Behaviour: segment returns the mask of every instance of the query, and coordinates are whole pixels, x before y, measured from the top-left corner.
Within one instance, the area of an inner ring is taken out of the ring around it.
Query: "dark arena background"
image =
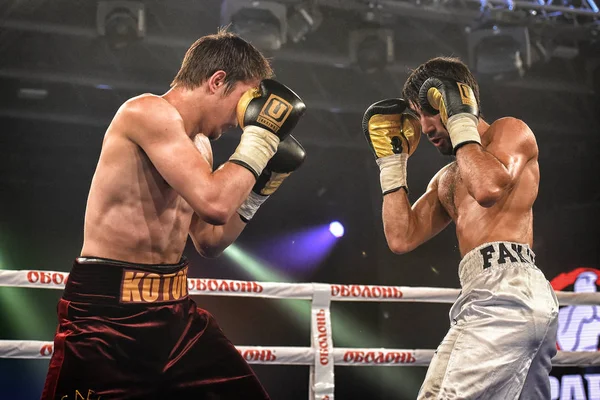
[[[378,169],[361,130],[362,113],[373,101],[398,96],[410,70],[433,56],[459,56],[478,75],[483,110],[487,121],[510,115],[524,120],[536,134],[540,153],[541,184],[534,208],[534,249],[537,264],[558,291],[595,291],[600,271],[600,97],[600,13],[594,0],[378,0],[250,1],[220,0],[116,1],[78,0],[1,0],[0,9],[0,269],[68,272],[82,245],[85,204],[106,128],[124,100],[145,92],[166,93],[188,47],[198,38],[227,25],[269,55],[278,80],[297,91],[309,109],[293,134],[306,148],[307,160],[262,207],[235,244],[217,259],[202,259],[189,242],[185,254],[191,261],[190,278],[262,281],[458,288],[457,266],[460,259],[453,225],[411,253],[395,256],[387,247],[383,233]],[[449,304],[406,302],[331,302],[333,346],[351,348],[435,349],[448,328]],[[213,313],[232,342],[241,346],[311,346],[310,301],[203,295],[194,297],[199,305]],[[56,305],[62,290],[0,286],[0,340],[51,341],[56,327]],[[378,366],[335,366],[335,396],[339,399],[414,399],[427,369],[408,365]],[[0,399],[39,399],[48,365],[48,357],[34,359],[0,358]],[[564,350],[597,351],[600,334],[600,310],[597,306],[563,307],[558,344]],[[252,365],[273,399],[298,400],[309,396],[309,366]],[[552,399],[600,399],[600,369],[572,367],[552,370]],[[417,200],[436,171],[451,161],[423,140],[407,166],[411,201]],[[236,128],[214,143],[215,165],[223,164],[236,147],[241,131]],[[328,230],[333,221],[340,232]]]

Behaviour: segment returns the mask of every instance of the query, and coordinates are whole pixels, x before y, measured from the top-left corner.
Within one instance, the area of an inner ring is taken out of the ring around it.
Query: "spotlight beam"
[[[333,341],[336,345],[342,347],[351,347],[363,343],[378,343],[378,337],[364,325],[352,318],[342,311],[337,310],[331,313]],[[264,281],[289,282],[292,281],[283,274],[275,271],[273,267],[249,254],[234,243],[226,249],[223,255],[233,261],[250,275],[252,279]],[[362,375],[374,381],[381,379],[386,391],[404,397],[413,395],[412,388],[419,387],[420,382],[414,371],[405,368],[377,370],[370,368]],[[278,303],[294,313],[288,313],[292,320],[299,324],[306,325],[310,324],[311,311],[309,302],[299,300],[284,300]]]

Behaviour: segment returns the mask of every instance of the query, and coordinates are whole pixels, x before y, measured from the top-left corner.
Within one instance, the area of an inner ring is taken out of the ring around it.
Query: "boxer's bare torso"
[[[130,139],[130,129],[137,129],[131,126],[127,115],[131,113],[144,112],[144,102],[153,97],[156,102],[157,96],[145,95],[128,101],[116,115],[106,133],[97,167],[91,184],[85,217],[84,242],[81,255],[89,257],[99,257],[146,264],[175,263],[179,261],[184,249],[192,218],[193,210],[183,198],[164,180],[143,150]],[[212,166],[212,151],[208,138],[200,134],[194,141],[197,147]],[[159,107],[165,113],[165,117],[180,122],[182,132],[184,131],[183,122],[176,109],[164,100]]]
[[[506,195],[489,208],[482,207],[469,193],[460,175],[458,160],[438,171],[431,184],[437,186],[438,198],[448,216],[456,225],[456,230],[460,251],[463,256],[474,248],[484,243],[496,241],[509,241],[533,245],[533,214],[532,207],[537,196],[540,177],[536,143],[532,132],[522,123],[522,130],[519,135],[525,136],[524,145],[517,151],[527,154],[519,176],[514,185]],[[507,158],[513,158],[520,155],[509,153],[514,150],[511,141],[516,132],[511,132],[511,136],[504,134],[505,121],[499,120],[490,126],[482,136],[482,146],[501,161]]]

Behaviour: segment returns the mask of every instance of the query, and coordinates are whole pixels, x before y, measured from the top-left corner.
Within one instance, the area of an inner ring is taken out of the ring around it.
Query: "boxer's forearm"
[[[511,185],[511,179],[508,171],[504,165],[493,155],[477,144],[469,144],[459,148],[456,155],[461,177],[470,195],[483,207],[491,207],[502,198]]]
[[[222,254],[222,252],[236,240],[247,225],[236,212],[224,225],[213,225],[207,224],[202,221],[195,215],[194,215],[190,229],[190,235],[197,251],[203,256],[209,258],[215,258]]]
[[[440,174],[445,170],[441,170],[430,182],[425,193],[411,206],[406,191],[401,190],[384,195],[383,210],[384,231],[388,245],[394,253],[401,254],[411,251],[439,233],[451,223],[451,218],[445,210],[438,197],[438,181]]]
[[[415,220],[407,194],[405,190],[401,189],[384,196],[382,214],[385,236],[389,247],[394,253],[399,254],[405,253],[411,250],[415,247],[411,242],[415,224]]]
[[[241,166],[230,162],[226,162],[210,175],[198,180],[194,185],[189,185],[194,187],[193,196],[183,196],[198,215],[206,222],[215,225],[221,225],[226,223],[237,215],[237,210],[242,203],[247,197],[252,187],[255,183],[256,179],[247,168]]]

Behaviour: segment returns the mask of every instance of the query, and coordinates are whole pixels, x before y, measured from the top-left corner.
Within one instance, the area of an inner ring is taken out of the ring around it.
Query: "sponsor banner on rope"
[[[254,293],[259,294],[264,292],[264,287],[261,283],[254,281],[237,281],[217,279],[209,279],[195,278],[188,280],[188,288],[191,294],[212,293],[216,292],[225,293]]]
[[[426,366],[430,363],[435,351],[430,349],[419,349],[349,348],[332,348],[333,364],[347,366],[392,366],[396,365],[413,366]],[[288,365],[315,365],[315,354],[319,358],[319,354],[309,347],[292,347],[274,346],[270,347],[254,346],[235,346],[241,355],[249,362],[257,364]],[[21,358],[25,359],[48,358],[53,354],[53,341],[5,340],[0,340],[0,358]],[[569,369],[564,366],[583,364],[598,363],[597,358],[582,357],[580,353],[559,352],[553,360],[554,369]],[[595,379],[594,374],[585,374],[580,376],[584,385],[600,383]],[[573,370],[582,371],[579,367],[568,367]],[[600,389],[600,385],[592,387]],[[570,386],[574,380],[570,379]]]
[[[313,284],[307,283],[263,282],[197,278],[187,280],[189,294],[196,295],[219,295],[249,297],[272,298],[311,299],[313,295]],[[423,287],[410,287],[328,284],[333,301],[370,301],[415,302],[454,303],[460,293],[460,289]],[[33,270],[0,270],[0,286],[19,287],[30,287],[54,289],[63,289],[69,274],[64,272]],[[567,291],[556,291],[561,305],[596,304],[600,305],[600,293],[575,293]]]
[[[430,302],[451,303],[455,302],[460,292],[460,289],[439,288],[384,286],[349,284],[344,285],[336,284],[330,284],[332,300],[343,301],[417,301]]]
[[[47,344],[43,344],[40,348],[40,352],[39,352],[41,357],[49,357],[53,354],[54,346],[53,348],[53,343],[45,343]]]
[[[47,271],[38,271],[33,270],[29,271],[26,271],[26,278],[28,283],[31,284],[45,286],[53,286],[59,288],[64,288],[66,282],[69,274],[68,273]]]
[[[263,348],[258,349],[254,348],[237,348],[238,351],[247,362],[250,363],[266,364],[273,363],[277,360],[276,350]]]
[[[331,284],[331,295],[334,299],[335,297],[346,298],[377,299],[386,299],[388,298],[399,299],[403,297],[403,292],[397,287],[374,286],[364,285],[341,285]]]
[[[216,279],[194,278],[188,280],[188,288],[190,294],[201,294],[223,295],[253,297],[274,298],[285,298],[308,299],[312,298],[312,284],[296,284],[273,282],[243,281]]]
[[[433,350],[372,349],[364,348],[333,348],[333,358],[329,358],[330,350],[326,343],[315,352],[309,347],[288,347],[236,346],[237,350],[247,362],[255,364],[300,365],[313,365],[315,354],[320,364],[326,366],[330,364],[351,366],[366,365],[427,365],[433,355]],[[0,341],[0,357],[11,358],[49,358],[53,352],[53,342],[39,341],[7,341]]]
[[[312,283],[263,282],[199,278],[192,278],[187,280],[187,288],[190,295],[218,295],[271,298],[311,299],[314,293]],[[328,287],[332,300],[343,301],[418,301],[452,303],[458,298],[459,289],[432,288],[420,288],[385,286],[355,285],[336,285],[318,284]],[[63,289],[69,274],[65,272],[30,270],[0,270],[0,285],[20,287],[36,287],[54,289]],[[153,284],[165,285],[160,282],[149,282],[151,290]],[[148,294],[152,300],[154,293],[150,290]]]
[[[381,350],[374,351],[371,349],[346,349],[343,354],[342,364],[349,365],[390,365],[413,364],[417,362],[414,351]]]
[[[314,363],[311,369],[311,384],[310,397],[316,399],[334,399],[334,362],[330,308],[331,295],[330,292],[330,285],[324,284],[313,284],[314,295],[311,308],[311,322],[312,348],[314,352]]]
[[[328,310],[323,309],[319,309],[312,315],[316,320],[316,333],[314,333],[314,339],[318,353],[319,365],[326,366],[332,362],[330,355],[331,351],[330,338],[330,324],[327,323],[327,316]]]
[[[314,364],[314,360],[315,352],[309,347],[266,347],[244,346],[236,346],[237,350],[248,363],[255,364],[289,365],[309,365]]]

